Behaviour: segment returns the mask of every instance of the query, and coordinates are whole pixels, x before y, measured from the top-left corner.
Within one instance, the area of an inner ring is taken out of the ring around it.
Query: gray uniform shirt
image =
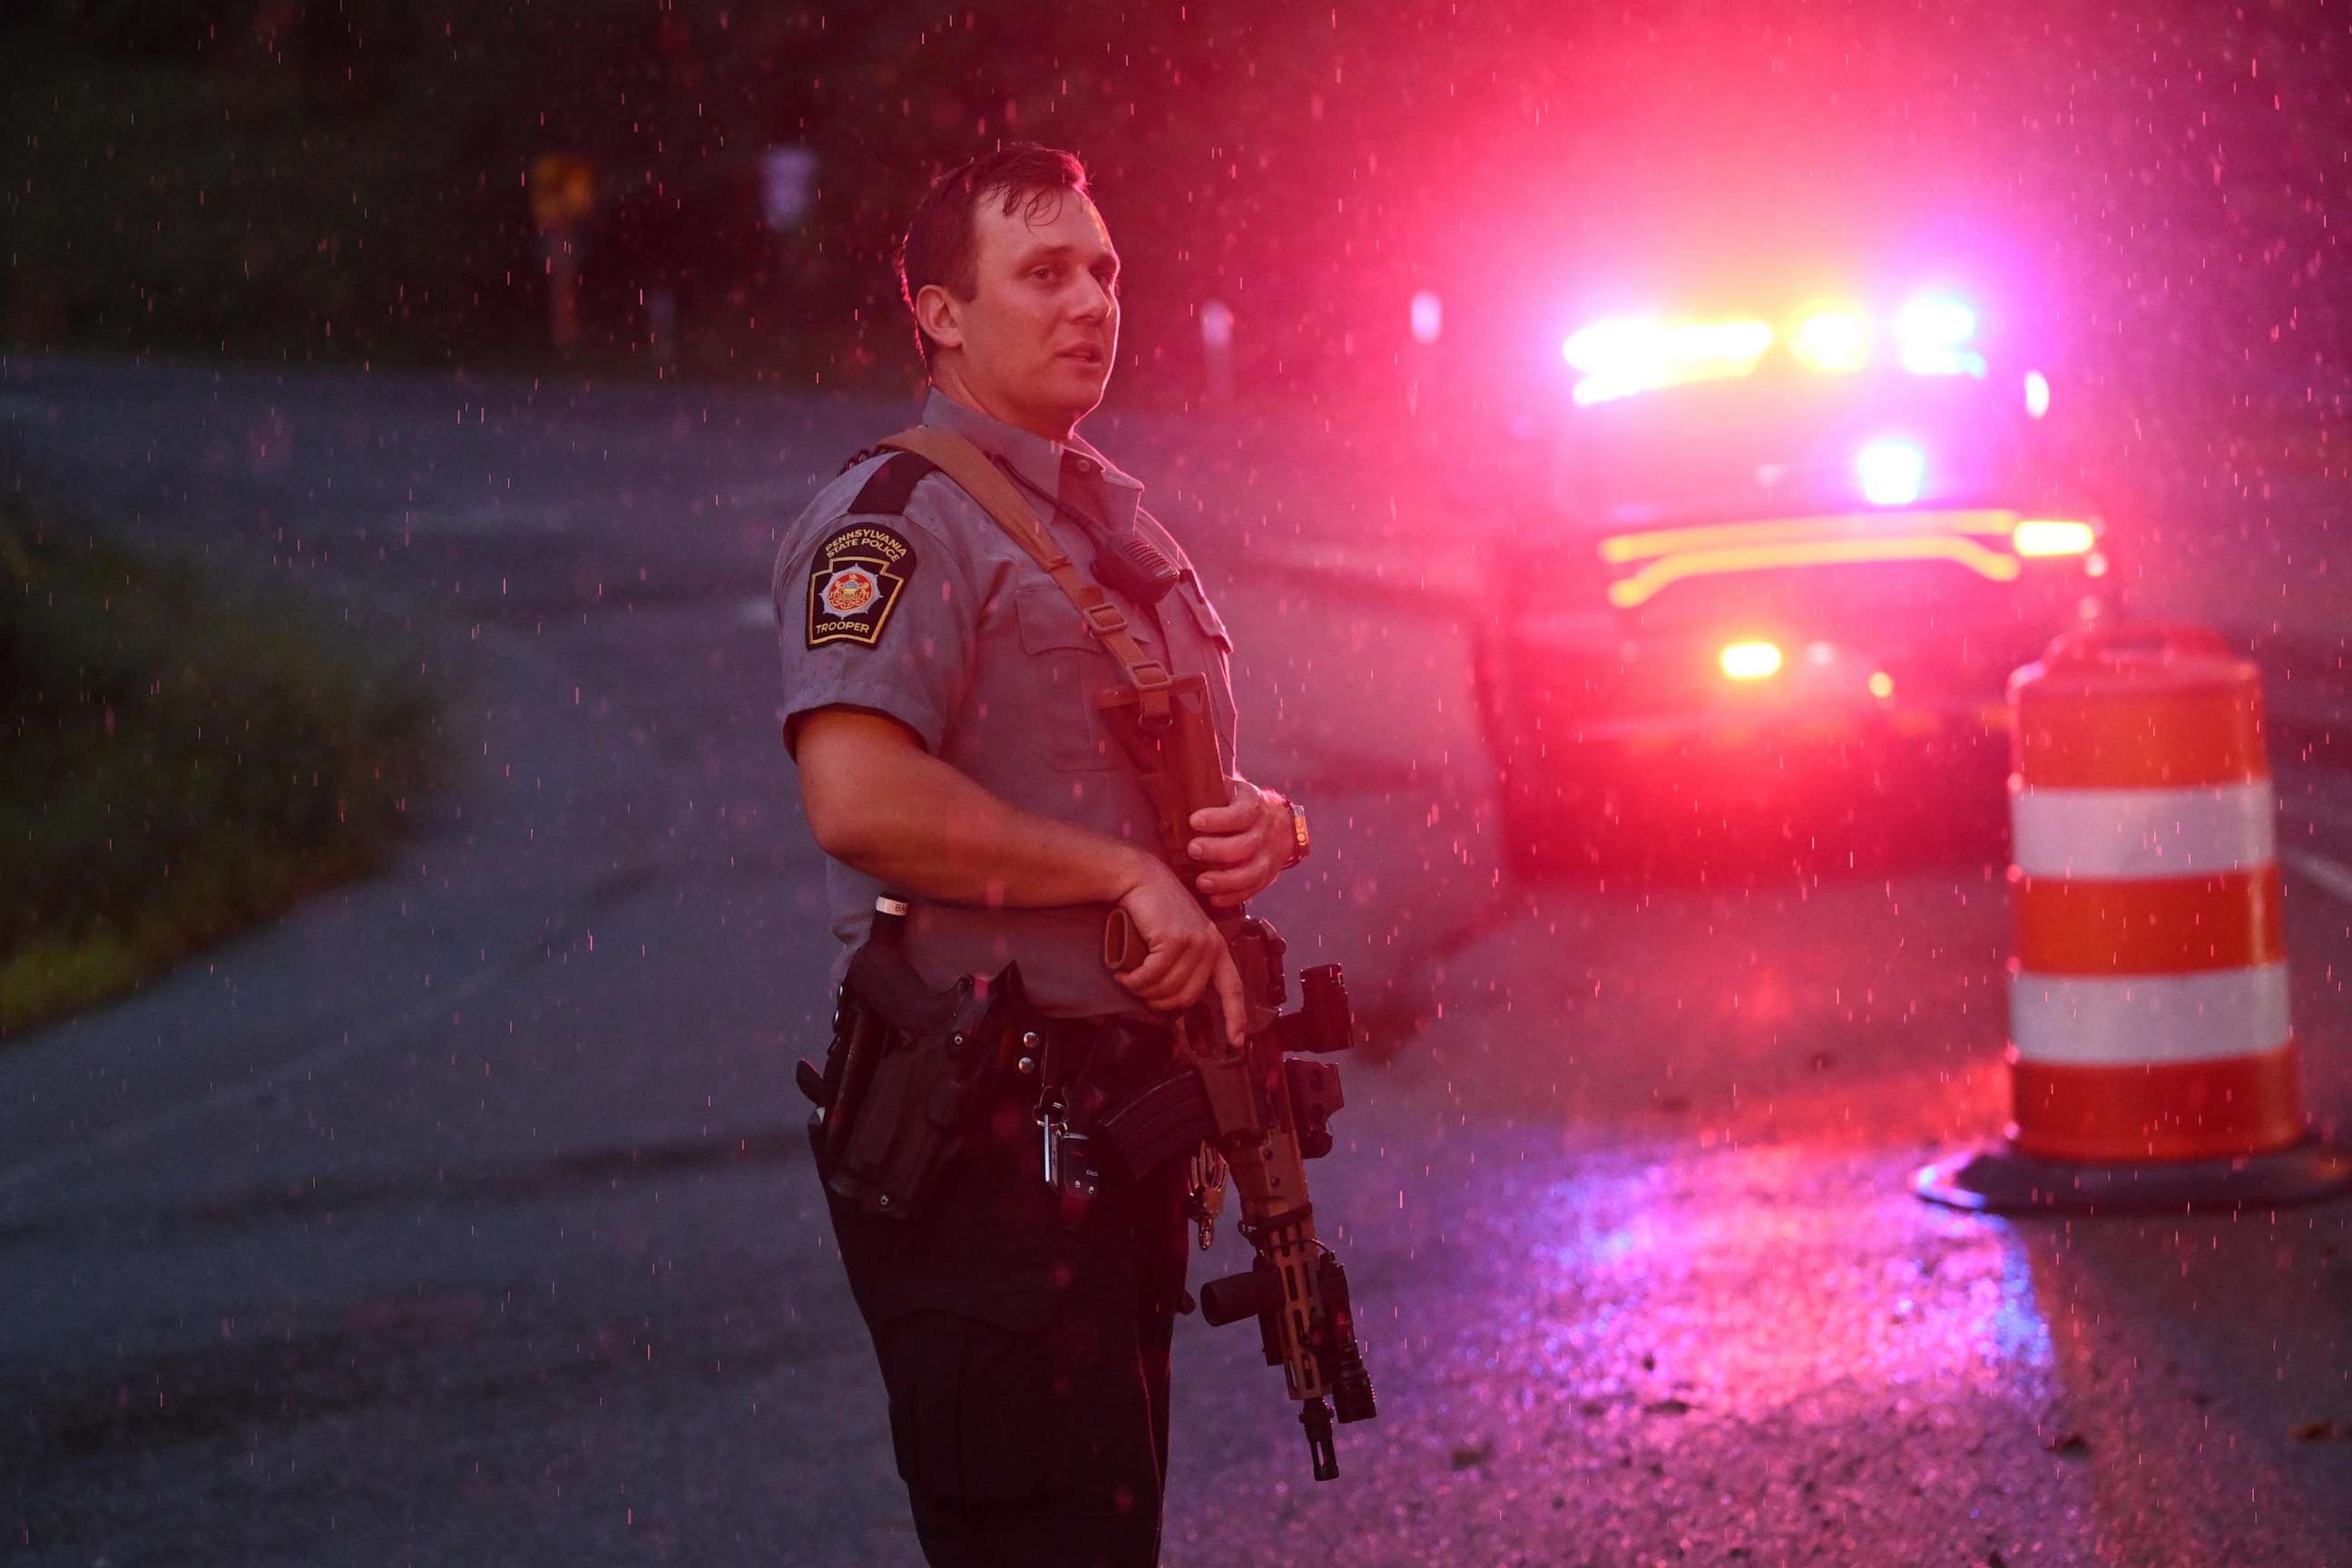
[[[942,473],[923,479],[900,513],[857,516],[847,510],[888,454],[857,464],[820,491],[784,536],[773,575],[788,732],[808,713],[835,705],[881,712],[905,724],[929,752],[1013,806],[1157,849],[1156,820],[1133,771],[1094,709],[1093,693],[1126,678],[1058,586],[981,506]],[[1083,573],[1111,539],[1141,537],[1183,569],[1183,580],[1151,608],[1107,588],[1140,643],[1175,675],[1206,674],[1227,773],[1235,772],[1236,719],[1230,681],[1231,639],[1178,544],[1139,506],[1143,488],[1080,438],[1062,445],[978,414],[932,391],[921,422],[961,435],[1024,480],[1106,529],[1102,542],[1031,494],[1032,508]],[[1100,950],[1107,905],[1023,910],[917,902],[907,931],[908,958],[937,987],[1017,962],[1032,1003],[1055,1016],[1152,1016],[1106,971]],[[835,860],[826,875],[833,931],[844,945],[835,978],[869,930],[879,882]]]

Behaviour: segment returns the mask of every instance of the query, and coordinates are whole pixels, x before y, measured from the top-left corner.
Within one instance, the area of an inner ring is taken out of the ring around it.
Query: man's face
[[[976,297],[956,302],[963,383],[985,410],[1022,426],[1060,435],[1100,403],[1115,360],[1119,318],[1117,290],[1118,259],[1099,213],[1087,198],[1067,191],[1015,202],[1012,213],[1004,213],[1001,193],[984,195],[976,211]]]

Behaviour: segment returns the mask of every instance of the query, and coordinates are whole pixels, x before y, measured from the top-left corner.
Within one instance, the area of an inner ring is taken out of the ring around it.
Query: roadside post
[[[2011,678],[2013,954],[2009,1063],[2013,1115],[2000,1145],[1937,1162],[1915,1175],[1917,1195],[1960,1208],[2011,1213],[2263,1205],[2315,1200],[2352,1189],[2352,1157],[2312,1133],[2302,1112],[2297,1047],[2291,1023],[2273,788],[2258,670],[2210,629],[2099,626],[2069,633]]]
[[[1433,387],[1435,348],[1443,333],[1444,313],[1442,299],[1431,289],[1423,289],[1412,293],[1408,305],[1409,350],[1406,380],[1406,399],[1408,417],[1417,417],[1426,391]]]
[[[1199,314],[1209,402],[1221,407],[1231,403],[1234,391],[1233,347],[1236,318],[1232,309],[1221,300],[1210,300],[1200,306]]]
[[[587,157],[551,152],[533,161],[528,182],[531,212],[541,237],[546,272],[550,281],[550,333],[551,345],[560,353],[569,353],[579,338],[579,257],[585,222],[593,211],[596,193],[594,166]]]

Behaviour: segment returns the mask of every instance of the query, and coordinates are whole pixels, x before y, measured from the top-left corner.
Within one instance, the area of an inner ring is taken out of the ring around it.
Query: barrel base
[[[1928,1201],[1972,1211],[2006,1215],[2162,1212],[2284,1205],[2322,1200],[2352,1191],[2352,1156],[2333,1142],[2310,1136],[2273,1152],[2221,1159],[2095,1164],[2054,1161],[2028,1154],[2007,1143],[1947,1158],[1922,1168],[1912,1179],[1916,1194]]]

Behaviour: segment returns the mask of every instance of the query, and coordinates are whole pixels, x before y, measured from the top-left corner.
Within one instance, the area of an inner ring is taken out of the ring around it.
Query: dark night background
[[[529,367],[547,358],[544,263],[526,195],[526,170],[549,152],[593,160],[599,199],[584,227],[582,359],[605,374],[653,374],[642,291],[675,289],[682,372],[787,385],[908,385],[917,373],[885,265],[894,232],[933,172],[1006,137],[1037,138],[1083,153],[1130,266],[1126,369],[1115,395],[1139,405],[1183,403],[1202,383],[1193,309],[1214,297],[1236,308],[1243,385],[1287,396],[1381,395],[1403,341],[1404,298],[1433,285],[1456,321],[1549,342],[1560,281],[1724,228],[1833,249],[1929,235],[2000,250],[2010,276],[2062,322],[2084,367],[2132,398],[2197,406],[2334,405],[2351,343],[2340,248],[2352,163],[2347,19],[2342,5],[1672,4],[1640,6],[1160,4],[814,6],[676,0],[470,5],[377,0],[152,5],[126,0],[32,0],[5,19],[5,327],[18,345],[136,348],[239,360]],[[782,233],[761,223],[759,158],[770,145],[805,145],[818,156],[814,209]]]
[[[1088,434],[1149,486],[1234,635],[1244,772],[1309,804],[1316,852],[1260,903],[1300,963],[1343,962],[1364,1033],[1313,1199],[1348,1267],[1382,1410],[1343,1432],[1341,1481],[1310,1482],[1295,1412],[1245,1328],[1179,1327],[1168,1567],[1862,1563],[2110,1568],[2341,1568],[2352,1560],[2352,1201],[2272,1208],[2222,1182],[2214,1211],[1985,1217],[1918,1202],[1920,1167],[1999,1137],[2016,1103],[2004,1030],[2015,941],[2004,678],[2095,602],[2060,562],[2039,606],[1955,567],[1985,618],[1956,621],[1891,558],[1797,580],[1830,629],[1749,705],[1713,640],[1750,636],[1735,563],[1685,647],[1643,654],[1599,600],[1593,552],[1542,464],[1583,458],[1562,336],[1601,314],[1753,315],[1949,291],[1980,312],[1992,393],[2061,485],[2019,527],[2110,526],[2080,568],[2200,668],[2219,638],[2263,684],[2268,776],[2226,792],[2269,859],[2305,1100],[2269,1117],[2341,1141],[2352,1119],[2352,612],[2342,430],[2352,384],[2352,0],[1248,0],[805,4],[723,0],[0,0],[0,1561],[47,1565],[749,1563],[897,1568],[918,1559],[883,1399],[810,1163],[793,1065],[829,1037],[826,875],[778,737],[779,542],[845,458],[905,421],[920,371],[888,253],[934,174],[1013,137],[1078,151],[1126,263],[1122,362]],[[1666,396],[1646,469],[1739,455],[1722,425]],[[2114,831],[2201,867],[2175,792]],[[594,172],[566,253],[541,232],[551,168]],[[1513,799],[1539,807],[1519,842],[1591,858],[1541,878],[1513,852]],[[771,218],[779,155],[814,171],[804,211]],[[2200,999],[2165,1026],[2226,1049],[2231,1021]],[[2007,427],[1968,405],[1950,448],[1963,462]],[[1442,339],[1412,342],[1407,300],[1443,298]],[[579,264],[572,342],[552,308],[562,255]],[[1208,304],[1234,312],[1230,365],[1203,349]],[[1195,1283],[1248,1265],[1229,1223]]]

